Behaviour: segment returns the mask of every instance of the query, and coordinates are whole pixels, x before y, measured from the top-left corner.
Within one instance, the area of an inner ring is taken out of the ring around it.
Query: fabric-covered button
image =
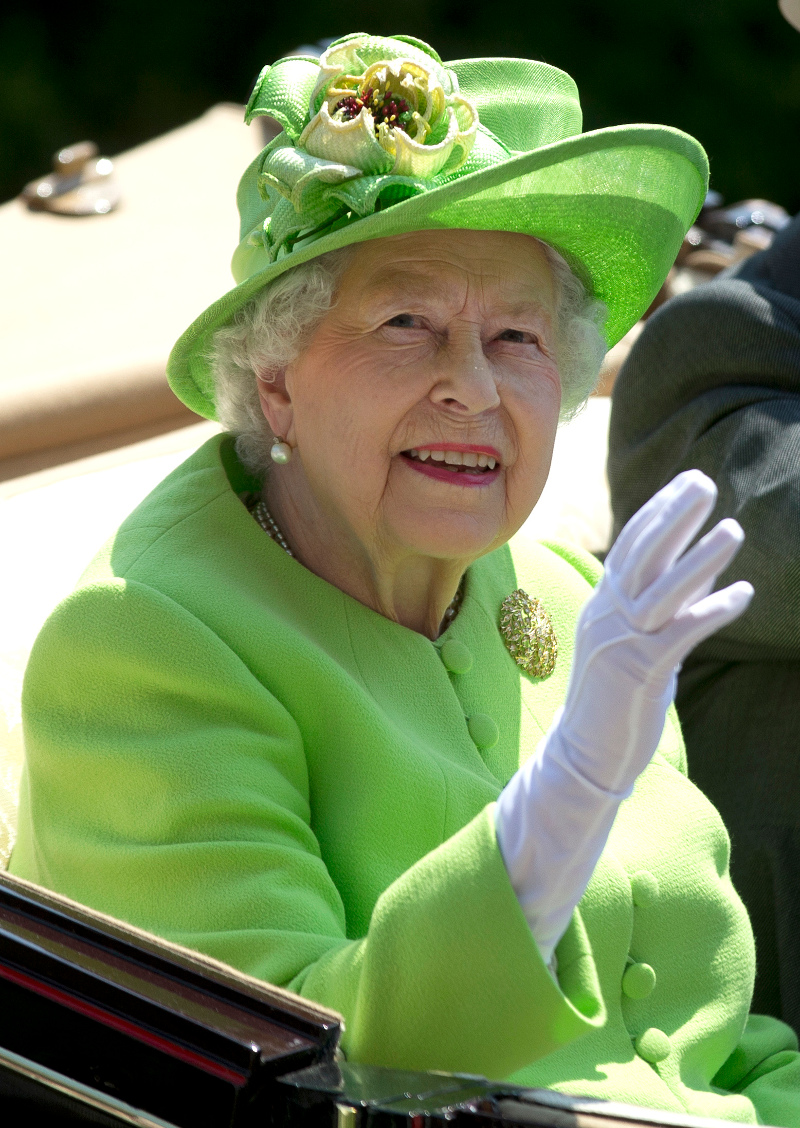
[[[636,1038],[634,1043],[637,1054],[644,1060],[652,1064],[665,1060],[671,1052],[670,1038],[664,1032],[657,1028],[649,1028]]]
[[[491,717],[485,714],[477,713],[468,718],[467,724],[470,736],[477,748],[482,750],[492,748],[497,742],[499,738],[499,730],[497,725]]]
[[[645,998],[651,994],[656,984],[657,978],[654,969],[646,963],[633,963],[626,970],[622,979],[622,990],[627,997],[637,1000]]]
[[[457,639],[447,639],[441,648],[440,653],[443,664],[449,672],[456,674],[468,673],[473,664],[473,656],[467,647]]]
[[[651,873],[647,871],[639,871],[631,877],[632,894],[634,905],[640,908],[651,907],[656,901],[659,894],[659,884],[657,878]]]

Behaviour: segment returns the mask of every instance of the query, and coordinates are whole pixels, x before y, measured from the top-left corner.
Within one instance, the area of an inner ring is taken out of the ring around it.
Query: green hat
[[[214,333],[266,284],[293,266],[349,244],[418,230],[440,228],[513,231],[535,236],[559,251],[592,294],[609,307],[605,335],[610,348],[639,318],[656,295],[706,195],[708,172],[707,156],[697,141],[675,128],[651,125],[618,126],[581,134],[582,117],[576,85],[566,73],[544,63],[506,57],[443,62],[430,46],[407,36],[380,37],[358,34],[335,41],[321,57],[286,57],[262,71],[246,109],[245,121],[267,114],[283,127],[244,173],[237,194],[242,229],[231,267],[237,285],[206,310],[176,343],[168,363],[168,379],[177,396],[199,415],[215,418],[213,376],[208,358]]]

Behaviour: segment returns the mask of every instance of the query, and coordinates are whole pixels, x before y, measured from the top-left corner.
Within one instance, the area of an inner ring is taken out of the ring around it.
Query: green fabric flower
[[[287,58],[263,70],[247,108],[246,121],[261,113],[277,118],[284,130],[265,150],[260,159],[259,190],[272,207],[262,229],[252,233],[252,240],[262,240],[273,260],[301,240],[337,223],[364,216],[443,182],[465,164],[475,144],[479,125],[475,105],[459,94],[457,79],[428,45],[408,37],[384,38],[359,34],[334,43],[318,60],[307,57]]]

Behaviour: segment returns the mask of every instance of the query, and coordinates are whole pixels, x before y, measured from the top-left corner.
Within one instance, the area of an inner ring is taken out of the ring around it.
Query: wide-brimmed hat
[[[534,236],[558,250],[594,296],[609,308],[604,334],[609,347],[622,337],[653,301],[708,190],[708,163],[698,141],[673,127],[643,124],[612,127],[581,134],[582,117],[577,88],[569,75],[545,63],[513,58],[472,59],[443,63],[431,46],[410,37],[357,34],[335,41],[321,57],[286,57],[261,72],[246,110],[246,121],[268,114],[283,128],[244,172],[237,195],[242,229],[231,267],[237,285],[207,309],[178,340],[169,359],[168,378],[177,396],[199,415],[215,418],[213,376],[209,358],[214,333],[269,282],[290,268],[347,244],[419,230],[439,228],[512,231]]]

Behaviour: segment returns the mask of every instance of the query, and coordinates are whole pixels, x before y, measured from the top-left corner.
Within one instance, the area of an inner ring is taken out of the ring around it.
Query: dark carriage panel
[[[341,1031],[337,1016],[304,1001],[109,920],[5,875],[0,879],[0,1043],[1,1093],[20,1101],[22,1090],[37,1086],[57,1093],[76,1085],[68,1100],[80,1103],[85,1089],[173,1125],[201,1128],[250,1123],[265,1103],[278,1075],[333,1057]]]

